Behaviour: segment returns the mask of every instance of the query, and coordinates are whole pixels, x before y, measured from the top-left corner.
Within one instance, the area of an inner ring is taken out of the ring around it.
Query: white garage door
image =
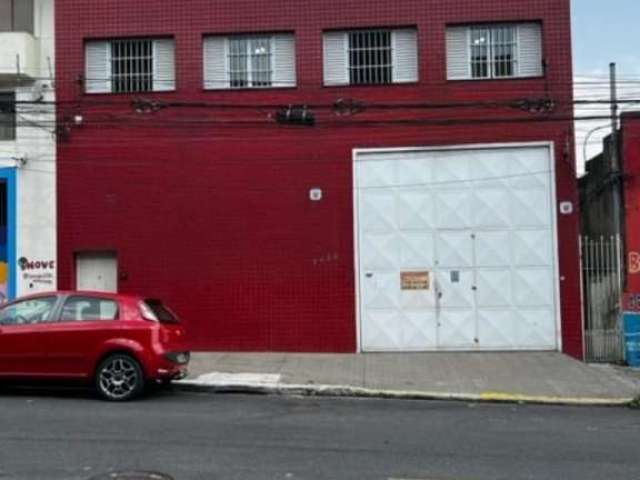
[[[546,146],[372,152],[360,150],[356,156],[356,184],[359,306],[361,348],[365,351],[492,350],[558,349],[558,315],[556,305],[557,287],[553,174],[550,148]]]

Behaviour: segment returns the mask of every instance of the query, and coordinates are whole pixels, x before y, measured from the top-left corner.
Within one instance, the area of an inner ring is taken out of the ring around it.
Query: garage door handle
[[[366,272],[368,273],[365,273],[366,278],[371,278],[375,275],[371,272]]]

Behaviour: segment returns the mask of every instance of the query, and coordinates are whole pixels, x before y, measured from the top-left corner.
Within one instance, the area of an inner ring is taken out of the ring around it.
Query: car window
[[[73,296],[66,300],[62,309],[61,317],[60,321],[68,322],[71,321],[107,321],[117,319],[118,313],[118,306],[117,302],[109,299],[95,297],[81,296]]]
[[[29,325],[54,321],[53,315],[57,297],[53,296],[24,300],[4,307],[0,309],[0,325],[8,326]]]
[[[155,299],[145,299],[142,306],[148,308],[155,320],[161,323],[168,323],[177,324],[181,322],[176,315],[167,307],[159,300]]]

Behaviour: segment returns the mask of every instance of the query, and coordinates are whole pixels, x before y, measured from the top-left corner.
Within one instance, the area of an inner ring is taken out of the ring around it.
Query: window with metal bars
[[[270,37],[230,37],[229,41],[228,57],[229,59],[229,80],[231,88],[262,88],[272,86],[273,80],[273,39]]]
[[[145,39],[88,40],[85,45],[85,87],[87,93],[130,93],[154,91],[175,91],[175,41],[171,38],[153,38]]]
[[[469,37],[470,47],[471,76],[478,79],[497,78],[509,78],[518,76],[518,40],[517,27],[512,25],[501,25],[489,27],[483,26],[471,28]]]
[[[350,31],[348,36],[349,62],[349,79],[351,85],[365,85],[388,84],[393,83],[393,61],[392,32],[388,30],[369,30],[365,31]]]
[[[0,141],[14,141],[16,138],[16,111],[15,94],[11,92],[9,93],[0,93]]]
[[[138,39],[134,40],[119,40],[111,42],[111,72],[112,92],[116,93],[137,92],[145,92],[153,90],[153,44],[152,40],[146,39]]]

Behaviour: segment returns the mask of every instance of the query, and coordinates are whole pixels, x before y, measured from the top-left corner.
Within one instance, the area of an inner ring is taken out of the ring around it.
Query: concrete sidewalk
[[[626,404],[640,395],[640,376],[629,375],[622,369],[606,366],[587,365],[558,353],[536,352],[532,353],[439,353],[365,354],[354,355],[201,353],[193,355],[188,378],[175,384],[180,388],[204,390],[303,394],[310,395],[340,395],[377,397],[451,399],[474,401],[502,401],[562,404],[611,405]]]

